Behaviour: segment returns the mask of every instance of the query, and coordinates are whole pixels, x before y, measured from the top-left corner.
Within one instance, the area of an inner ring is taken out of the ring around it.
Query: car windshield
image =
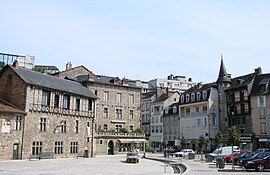
[[[270,159],[270,155],[267,156],[262,159]]]
[[[128,156],[137,156],[137,153],[133,152],[131,152],[126,155]]]

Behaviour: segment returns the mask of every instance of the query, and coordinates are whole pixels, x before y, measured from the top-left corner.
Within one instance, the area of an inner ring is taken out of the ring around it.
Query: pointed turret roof
[[[218,83],[225,82],[231,82],[231,79],[230,74],[227,73],[224,62],[223,61],[223,57],[221,53],[221,62],[220,67],[219,74],[218,78],[216,82]]]

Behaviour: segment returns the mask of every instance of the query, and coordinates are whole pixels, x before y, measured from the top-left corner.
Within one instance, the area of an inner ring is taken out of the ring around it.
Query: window
[[[92,111],[93,104],[93,100],[91,99],[89,99],[88,102],[88,110],[91,111]]]
[[[109,125],[105,124],[103,126],[104,131],[107,132],[108,130],[108,126]]]
[[[190,98],[189,94],[186,94],[186,102],[189,102]]]
[[[195,99],[195,93],[192,93],[191,96],[191,101],[194,101]]]
[[[184,103],[184,95],[181,95],[181,103]]]
[[[79,133],[79,120],[76,120],[75,123],[75,133]]]
[[[134,127],[135,126],[131,125],[129,127],[129,132],[133,132],[134,131]]]
[[[265,109],[264,108],[260,108],[259,111],[259,115],[260,119],[264,119],[265,117]]]
[[[62,133],[66,133],[67,132],[66,127],[67,129],[67,122],[66,121],[62,121],[61,124],[61,131]]]
[[[108,91],[104,91],[104,101],[108,102],[109,100],[109,92]]]
[[[201,120],[201,118],[198,118],[197,121],[198,122],[197,125],[200,126],[202,125]]]
[[[177,107],[175,105],[173,108],[173,113],[176,113],[177,111]]]
[[[15,119],[15,124],[14,129],[17,130],[21,130],[22,126],[22,120],[20,116],[16,116]]]
[[[135,100],[134,99],[134,94],[130,94],[129,97],[129,104],[134,104]]]
[[[59,95],[56,94],[54,100],[54,108],[59,108]]]
[[[142,107],[142,111],[145,111],[145,104],[143,102]]]
[[[98,90],[95,90],[95,95],[98,96]]]
[[[197,92],[197,100],[200,100],[201,98],[201,93],[199,92]]]
[[[149,103],[146,103],[146,111],[149,111],[150,108]]]
[[[42,142],[38,141],[34,141],[32,144],[32,155],[38,155],[41,151],[42,153]]]
[[[68,109],[69,111],[70,107],[70,95],[64,95],[63,98],[63,107],[64,109]]]
[[[196,107],[196,112],[199,113],[199,107]]]
[[[260,131],[262,135],[265,135],[266,133],[266,123],[260,123]]]
[[[101,145],[103,144],[103,140],[101,138],[99,141],[100,146]]]
[[[116,109],[116,118],[121,119],[122,119],[122,109]]]
[[[54,154],[63,154],[63,141],[55,141],[54,152]]]
[[[75,111],[80,111],[80,99],[77,98],[76,101],[75,107]]]
[[[203,106],[203,113],[206,114],[207,112],[207,106]]]
[[[168,114],[169,113],[169,109],[167,108],[165,108],[165,114]]]
[[[122,94],[121,93],[117,93],[117,103],[121,103],[122,101]]]
[[[104,118],[108,118],[108,108],[106,106],[104,109],[103,116]]]
[[[42,106],[50,106],[50,91],[44,90],[43,89],[42,98]]]
[[[116,132],[119,132],[122,127],[122,125],[116,124],[115,126]]]
[[[72,154],[78,153],[78,142],[74,141],[76,142],[70,142],[70,153],[74,153]]]
[[[190,108],[186,108],[186,116],[190,116]]]
[[[258,99],[258,107],[265,107],[265,96],[259,96]]]
[[[130,110],[130,114],[129,112],[130,116],[130,119],[134,119],[134,114],[133,110]]]
[[[205,91],[203,91],[203,97],[202,97],[204,101],[207,97],[207,92]]]
[[[46,131],[46,118],[40,118],[40,131]]]

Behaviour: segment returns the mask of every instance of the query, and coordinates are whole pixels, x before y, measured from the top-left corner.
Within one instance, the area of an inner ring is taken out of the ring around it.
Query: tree
[[[218,147],[220,147],[220,143],[222,142],[223,136],[222,132],[220,131],[218,131],[216,136],[215,139],[216,144],[217,142]]]
[[[241,141],[240,135],[238,131],[236,130],[236,126],[234,126],[229,129],[229,133],[228,144],[230,145],[239,146],[239,145]]]
[[[198,143],[199,149],[200,147],[201,157],[201,161],[203,158],[202,154],[203,152],[203,148],[206,144],[207,143],[205,138],[202,134],[199,138]]]
[[[138,129],[135,129],[134,133],[142,133],[142,130],[140,128],[136,128]]]
[[[182,137],[181,141],[181,145],[182,149],[184,149],[186,145],[186,138],[184,137]]]

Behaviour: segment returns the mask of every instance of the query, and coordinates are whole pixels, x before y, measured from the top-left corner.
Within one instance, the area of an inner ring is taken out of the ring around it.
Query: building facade
[[[28,69],[32,69],[34,68],[35,58],[34,56],[26,55],[6,54],[8,53],[0,53],[0,71],[5,65],[10,64],[11,64],[16,60],[17,60],[19,64],[19,68],[20,67]]]
[[[270,129],[269,131],[270,125],[270,74],[260,74],[255,78],[252,90],[250,97],[251,109],[252,113],[251,118],[252,128],[252,132],[254,135],[254,149],[261,148],[270,148]]]
[[[32,155],[37,155],[43,152],[52,152],[57,158],[68,157],[75,157],[79,154],[85,154],[86,157],[95,155],[95,148],[93,142],[93,122],[95,119],[95,102],[97,98],[90,90],[78,83],[73,81],[65,80],[35,72],[26,69],[20,68],[15,64],[12,66],[8,65],[4,67],[0,74],[0,97],[4,100],[10,103],[26,113],[23,140],[24,145],[22,151],[21,158],[26,158]]]
[[[141,87],[139,82],[130,81],[126,78],[120,79],[117,77],[113,77],[101,75],[95,75],[83,66],[73,67],[68,66],[65,71],[57,73],[57,76],[64,78],[67,77],[82,84],[94,93],[98,98],[96,104],[96,117],[94,130],[95,132],[95,143],[97,146],[97,154],[109,154],[111,155],[132,150],[133,148],[144,150],[146,141],[143,133],[141,133],[140,109],[141,103]]]
[[[180,139],[185,139],[187,144],[182,146],[195,150],[198,150],[199,146],[198,145],[199,137],[203,136],[207,142],[207,146],[203,149],[211,150],[215,149],[214,140],[219,129],[218,118],[218,91],[215,83],[201,84],[200,83],[196,85],[183,93],[182,92],[179,102],[180,131]]]

